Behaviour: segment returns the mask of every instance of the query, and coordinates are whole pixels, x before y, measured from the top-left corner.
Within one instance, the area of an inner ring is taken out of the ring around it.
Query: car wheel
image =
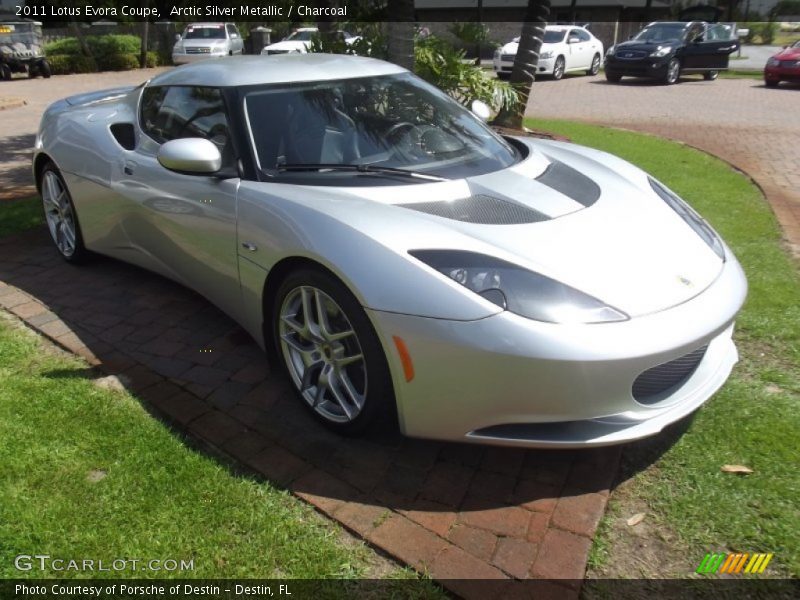
[[[388,366],[379,340],[365,312],[353,294],[337,279],[321,270],[303,269],[289,275],[281,284],[277,292],[272,323],[276,350],[303,404],[327,427],[343,434],[356,434],[371,426],[388,423],[394,414],[394,393]]]
[[[719,75],[719,71],[713,70],[714,71],[705,72],[703,76],[706,81],[712,81],[717,79]]]
[[[621,80],[621,75],[607,71],[605,73],[606,80],[611,83],[619,83]]]
[[[510,73],[500,72],[496,72],[496,78],[502,80],[506,80],[510,79]]]
[[[586,71],[586,74],[592,76],[596,75],[599,71],[600,66],[601,58],[599,54],[595,54],[594,56],[589,70]]]
[[[563,56],[559,56],[556,61],[553,70],[552,76],[554,80],[559,80],[563,77],[565,68],[565,60]]]
[[[776,87],[780,84],[780,80],[771,80],[767,79],[766,81],[765,79],[765,85],[768,87]]]
[[[32,64],[28,68],[28,76],[31,80],[32,79],[36,78],[39,74],[39,72],[38,67]]]
[[[52,74],[51,68],[48,61],[44,60],[40,63],[39,69],[41,74],[44,78],[50,78]]]
[[[663,82],[666,85],[670,85],[674,84],[678,81],[680,74],[680,63],[678,59],[674,58],[669,61],[667,66],[666,71]]]
[[[0,64],[0,80],[11,80],[12,74],[10,67],[6,64]]]
[[[87,258],[88,252],[84,246],[73,202],[63,178],[53,163],[48,163],[42,170],[39,183],[47,226],[56,248],[65,260],[72,263],[79,263]]]

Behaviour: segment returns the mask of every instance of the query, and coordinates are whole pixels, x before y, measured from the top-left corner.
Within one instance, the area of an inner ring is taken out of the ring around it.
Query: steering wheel
[[[394,142],[393,150],[404,157],[407,160],[414,160],[419,158],[420,154],[420,138],[417,126],[409,122],[399,122],[390,127],[385,134],[386,139]]]

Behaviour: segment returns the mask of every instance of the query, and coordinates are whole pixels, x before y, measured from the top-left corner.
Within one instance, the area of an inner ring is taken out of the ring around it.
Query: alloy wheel
[[[563,76],[565,67],[565,63],[563,57],[559,57],[556,61],[553,72],[553,78],[556,80],[560,80]]]
[[[591,75],[595,75],[599,72],[600,64],[600,57],[599,55],[595,55],[592,61],[589,73],[587,74]]]
[[[358,417],[364,407],[367,394],[367,365],[357,334],[343,310],[328,294],[313,286],[303,285],[293,289],[284,297],[279,314],[279,335],[281,351],[291,377],[303,398],[314,411],[326,420],[335,423],[349,423]]]
[[[67,191],[62,181],[54,171],[48,169],[43,176],[41,190],[45,215],[50,234],[60,253],[69,259],[75,253],[77,240],[75,217]]]
[[[673,84],[677,82],[679,78],[680,70],[680,62],[676,59],[672,59],[669,63],[667,67],[666,84]]]

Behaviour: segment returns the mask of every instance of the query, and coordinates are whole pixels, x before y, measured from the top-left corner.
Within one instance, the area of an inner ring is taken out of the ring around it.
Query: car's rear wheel
[[[618,74],[611,72],[607,70],[605,73],[606,80],[611,83],[619,83],[621,80],[622,76]]]
[[[552,76],[554,80],[559,80],[563,77],[565,70],[565,60],[563,56],[559,56],[556,60],[554,65],[553,72]]]
[[[679,80],[680,72],[680,63],[678,59],[674,58],[669,61],[667,65],[663,81],[664,85],[670,85],[674,84]]]
[[[712,81],[717,79],[719,75],[719,71],[715,70],[711,70],[713,71],[706,72],[703,76],[706,81]]]
[[[497,72],[496,73],[496,77],[499,79],[504,80],[508,80],[510,77],[510,72],[503,72],[499,71]]]
[[[0,64],[0,80],[10,80],[12,77],[12,73],[10,67],[6,64],[2,63],[4,64]]]
[[[601,59],[600,54],[595,54],[592,60],[592,62],[589,70],[586,71],[586,74],[592,76],[596,75],[599,71]]]
[[[40,64],[40,69],[41,75],[45,78],[50,78],[52,74],[52,71],[48,61],[43,59]]]
[[[87,258],[88,252],[84,245],[73,202],[63,178],[54,164],[50,162],[45,165],[41,172],[39,183],[47,226],[54,243],[60,255],[67,261],[73,263],[79,263]]]
[[[322,270],[304,268],[285,277],[277,292],[272,318],[274,337],[277,353],[304,405],[327,427],[344,434],[356,434],[368,427],[389,423],[394,413],[394,394],[389,370],[381,344],[365,312],[353,294],[338,280]]]

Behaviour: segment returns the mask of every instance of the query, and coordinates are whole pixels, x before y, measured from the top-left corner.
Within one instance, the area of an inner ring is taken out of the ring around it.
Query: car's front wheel
[[[590,69],[586,71],[586,74],[592,76],[597,75],[598,71],[599,73],[601,59],[600,54],[595,54],[590,65]]]
[[[765,79],[765,85],[768,87],[775,87],[779,86],[780,80],[769,79]]]
[[[47,226],[56,248],[63,258],[69,262],[78,263],[86,259],[89,254],[85,247],[77,218],[77,214],[65,181],[53,163],[49,162],[43,168],[40,175],[39,184]]]
[[[611,83],[619,83],[621,80],[622,76],[618,74],[606,70],[605,73],[606,80]]]
[[[7,64],[3,63],[0,66],[0,80],[12,80],[12,73],[10,68]]]
[[[680,63],[678,59],[674,58],[669,61],[667,65],[663,81],[664,84],[669,85],[675,84],[678,80],[680,75]]]
[[[394,413],[394,392],[388,366],[379,340],[365,312],[355,297],[339,280],[322,270],[305,268],[287,276],[278,289],[272,317],[274,337],[277,353],[302,401],[324,425],[345,435],[359,433],[369,426],[389,423]]]
[[[553,72],[552,76],[554,80],[559,80],[563,77],[565,70],[565,60],[563,56],[559,56],[556,60],[554,65]]]
[[[51,77],[52,71],[49,62],[46,60],[42,60],[39,67],[42,76],[46,79]]]
[[[715,70],[714,70],[706,72],[703,76],[705,80],[708,81],[712,81],[717,79],[719,75],[719,71]]]

